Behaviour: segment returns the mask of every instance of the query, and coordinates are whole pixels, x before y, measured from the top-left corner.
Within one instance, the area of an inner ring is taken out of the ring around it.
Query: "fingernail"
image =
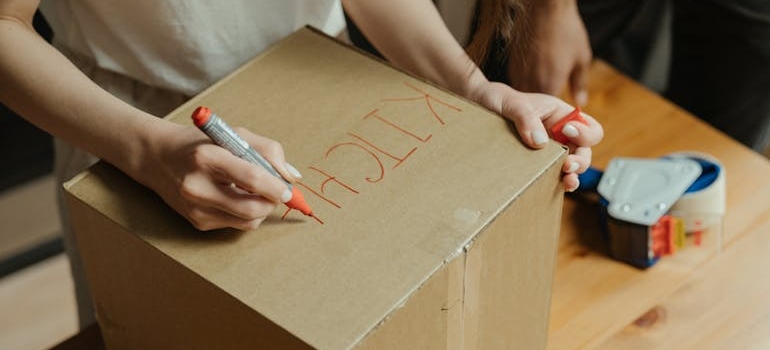
[[[282,193],[280,200],[283,202],[281,203],[286,203],[290,201],[292,198],[292,194],[291,190],[287,189]]]
[[[575,96],[576,103],[580,106],[585,106],[587,103],[588,99],[588,95],[586,91],[579,91]]]
[[[532,132],[532,139],[535,144],[539,146],[539,145],[543,145],[547,143],[548,141],[548,137],[544,132],[540,130],[537,130]]]
[[[576,162],[571,162],[566,172],[569,173],[573,173],[578,170],[579,166],[580,165]]]
[[[570,189],[568,189],[568,192],[572,192],[576,191],[579,187],[580,183],[578,179],[576,179],[576,183],[574,187]]]
[[[562,129],[562,134],[570,138],[574,138],[578,136],[580,134],[579,133],[578,129],[574,126],[570,124],[566,124]]]
[[[289,163],[288,162],[284,164],[286,168],[291,175],[297,179],[301,179],[302,178],[302,174],[293,166]]]

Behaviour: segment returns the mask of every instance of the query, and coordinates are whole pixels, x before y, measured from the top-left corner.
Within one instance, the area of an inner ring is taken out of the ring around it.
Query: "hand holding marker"
[[[308,216],[310,216],[322,223],[313,213],[300,190],[285,179],[276,171],[268,161],[241,138],[220,118],[206,107],[201,106],[196,108],[191,117],[195,125],[207,135],[214,142],[218,145],[228,150],[235,155],[254,164],[261,166],[271,174],[284,181],[287,185],[292,195],[290,199],[285,202],[286,206],[299,211]]]

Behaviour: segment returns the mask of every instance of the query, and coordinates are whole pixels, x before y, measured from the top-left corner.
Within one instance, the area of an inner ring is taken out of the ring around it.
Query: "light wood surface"
[[[597,208],[590,197],[568,196],[565,205],[551,308],[548,348],[556,350],[571,349],[770,349],[770,278],[765,277],[766,266],[770,266],[770,178],[770,163],[763,157],[742,146],[618,73],[601,61],[592,66],[590,102],[585,110],[604,123],[606,138],[594,151],[594,166],[602,170],[613,156],[656,157],[679,151],[698,151],[713,155],[723,163],[727,173],[727,213],[724,219],[724,243],[720,253],[713,241],[703,247],[686,249],[672,257],[665,257],[650,269],[643,271],[609,259],[606,245],[598,238]],[[81,342],[70,342],[66,349],[97,348],[98,338],[93,331],[80,335]],[[43,334],[51,330],[39,329]]]
[[[770,173],[770,163],[762,156],[751,151],[618,73],[602,62],[597,62],[592,69],[590,100],[585,110],[600,120],[606,131],[606,138],[594,151],[594,166],[603,170],[612,157],[659,157],[673,152],[696,151],[713,155],[723,163],[727,176],[727,212],[724,218],[723,246],[720,254],[714,241],[704,247],[689,247],[673,257],[666,257],[645,272],[607,258],[607,247],[596,237],[599,228],[595,205],[584,198],[572,196],[565,203],[560,250],[553,292],[548,349],[711,349],[761,347],[770,343],[770,285],[762,272],[770,261],[766,253],[770,247],[770,183],[766,174]]]
[[[0,230],[0,260],[7,259],[26,250],[56,238],[60,235],[60,223],[55,194],[57,189],[54,176],[48,175],[33,180],[0,193]]]
[[[76,333],[78,328],[72,281],[70,277],[68,259],[62,254],[0,279],[0,350],[26,350],[47,349]]]

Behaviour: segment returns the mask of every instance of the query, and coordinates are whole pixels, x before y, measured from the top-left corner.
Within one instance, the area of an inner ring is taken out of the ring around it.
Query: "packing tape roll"
[[[669,158],[683,157],[699,161],[704,168],[704,172],[718,172],[714,174],[703,173],[700,177],[711,176],[709,183],[701,184],[700,188],[687,192],[680,197],[669,210],[668,214],[682,218],[685,224],[685,231],[690,232],[700,231],[711,228],[717,225],[721,226],[722,219],[726,209],[726,179],[725,169],[717,159],[707,154],[695,152],[678,152],[665,156]]]
[[[722,222],[726,206],[726,171],[718,159],[706,154],[686,151],[669,154],[660,158],[686,158],[701,165],[700,175],[689,185],[684,194],[678,196],[675,202],[671,203],[665,215],[675,218],[679,223],[675,232],[671,231],[671,227],[664,224],[664,231],[667,226],[670,234],[680,233],[692,238],[692,243],[700,246],[704,236],[714,240],[716,251],[720,252],[722,248]],[[617,260],[622,261],[639,268],[645,269],[653,265],[661,256],[656,255],[654,246],[656,241],[660,242],[661,236],[656,234],[655,227],[662,222],[662,216],[655,225],[638,224],[613,217],[608,210],[610,199],[604,197],[599,189],[601,183],[607,174],[594,169],[585,173],[585,183],[591,186],[584,189],[599,192],[599,201],[602,207],[601,218],[605,225],[611,255]],[[664,177],[678,175],[669,173],[661,173]],[[637,172],[631,176],[640,176]],[[667,239],[664,233],[662,240]]]

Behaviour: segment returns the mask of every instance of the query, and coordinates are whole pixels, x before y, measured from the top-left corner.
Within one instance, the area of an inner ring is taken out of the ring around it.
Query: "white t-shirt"
[[[303,26],[309,24],[331,35],[337,35],[344,29],[345,23],[339,0],[240,0],[218,1],[184,0],[51,0],[42,2],[40,9],[54,31],[54,42],[68,50],[92,60],[101,68],[123,74],[148,85],[193,95],[204,89],[261,52],[273,43]]]

